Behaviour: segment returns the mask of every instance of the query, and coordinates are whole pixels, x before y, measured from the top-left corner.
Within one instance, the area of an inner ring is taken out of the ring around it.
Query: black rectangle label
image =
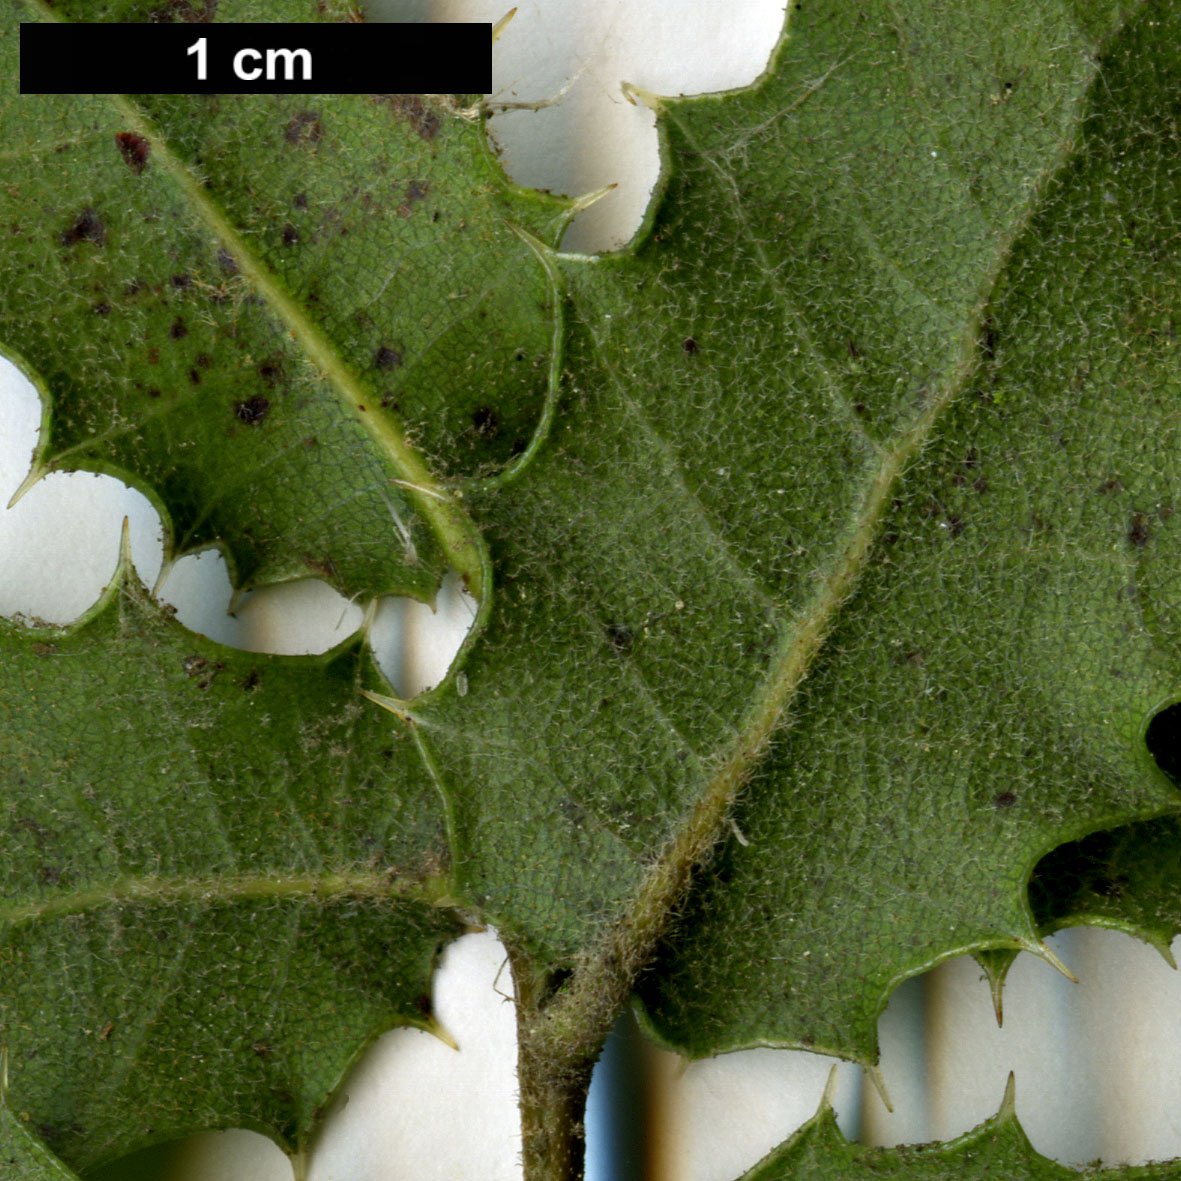
[[[20,25],[20,93],[82,94],[91,93],[183,94],[188,93],[485,93],[491,90],[491,24],[469,22],[397,24],[305,23],[195,24],[27,23]]]

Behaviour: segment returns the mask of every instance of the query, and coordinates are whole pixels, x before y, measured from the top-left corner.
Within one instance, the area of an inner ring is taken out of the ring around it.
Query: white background
[[[882,1022],[883,1074],[896,1110],[890,1116],[854,1067],[840,1066],[836,1104],[845,1133],[878,1143],[950,1138],[996,1111],[1009,1069],[1016,1071],[1018,1114],[1037,1148],[1064,1161],[1138,1161],[1181,1154],[1181,992],[1178,979],[1155,952],[1111,931],[1072,931],[1050,942],[1082,982],[1074,986],[1043,963],[1023,955],[1009,976],[1003,1030],[997,1030],[987,987],[972,960],[956,960],[900,988]],[[566,248],[587,251],[617,248],[627,241],[643,214],[659,166],[652,113],[622,99],[623,79],[658,94],[695,93],[748,84],[763,70],[784,18],[777,0],[583,0],[523,2],[494,53],[496,102],[558,101],[542,109],[509,111],[494,118],[492,131],[515,180],[575,195],[617,182],[618,188],[580,218],[568,236]],[[312,1158],[310,1181],[477,1178],[504,1181],[518,1178],[511,982],[501,948],[490,934],[468,936],[450,948],[435,984],[435,1009],[460,1052],[419,1031],[397,1031],[380,1040],[349,1080]],[[687,1066],[669,1055],[632,1049],[622,1066],[648,1080],[650,1137],[657,1146],[646,1175],[665,1181],[730,1181],[814,1112],[831,1063],[814,1055],[756,1050]],[[134,557],[144,582],[155,583],[161,562],[158,519],[144,497],[105,477],[57,474],[36,483],[12,510],[0,513],[0,610],[66,623],[93,602],[115,566],[120,522],[129,517]],[[360,624],[361,610],[315,582],[260,591],[227,616],[229,589],[219,557],[209,553],[179,561],[161,588],[185,624],[236,646],[283,652],[324,650]],[[384,603],[371,638],[404,694],[439,679],[470,616],[470,606],[448,585],[435,615],[415,604]],[[249,1132],[198,1136],[157,1175],[192,1181],[289,1181],[291,1167],[271,1144]],[[14,370],[0,365],[0,503],[24,480],[40,414],[36,393]],[[499,19],[505,6],[474,0],[373,0],[372,9],[394,19]],[[598,1181],[623,1181],[630,1176],[596,1130],[609,1125],[612,1096],[595,1084],[590,1173]]]

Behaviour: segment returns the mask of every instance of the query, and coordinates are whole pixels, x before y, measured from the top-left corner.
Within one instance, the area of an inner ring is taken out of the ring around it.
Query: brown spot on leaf
[[[694,337],[686,337],[682,342],[682,350],[687,355],[695,355],[699,350],[699,346]]]
[[[377,368],[384,370],[390,370],[401,366],[403,359],[401,353],[387,345],[382,345],[376,350],[374,362]]]
[[[270,403],[264,396],[256,395],[246,400],[235,404],[234,412],[237,418],[247,425],[256,426],[261,424],[270,410]]]
[[[176,317],[170,327],[169,334],[172,339],[177,340],[182,339],[188,335],[188,331],[183,321],[180,317]]]
[[[313,143],[318,142],[324,133],[318,112],[303,111],[296,114],[288,121],[285,131],[285,137],[288,143],[292,144]]]
[[[271,360],[264,363],[258,367],[258,372],[267,385],[273,388],[284,379],[284,370],[280,361]]]
[[[218,264],[222,271],[228,274],[233,274],[237,272],[239,268],[237,262],[229,251],[224,248],[218,250],[216,257]]]
[[[281,236],[282,246],[289,247],[297,243],[300,237],[299,231],[293,226],[289,224],[284,226]]]
[[[293,199],[293,203],[296,208],[302,210],[306,210],[309,204],[307,195],[303,191],[295,195]]]
[[[186,289],[191,286],[193,281],[191,276],[185,273],[172,275],[170,281],[173,288],[180,290]]]
[[[1141,512],[1134,512],[1129,525],[1128,538],[1133,547],[1137,549],[1144,549],[1151,537],[1151,531],[1146,514]]]
[[[412,180],[406,186],[404,199],[397,209],[398,215],[405,218],[411,216],[414,206],[426,197],[429,186],[423,182]]]
[[[997,794],[994,799],[994,804],[998,810],[1006,810],[1012,807],[1015,803],[1017,798],[1014,792],[1006,790]]]
[[[431,107],[417,94],[380,94],[373,96],[379,101],[386,101],[395,115],[408,121],[421,138],[429,141],[436,137],[441,126],[441,119],[439,113]]]
[[[115,141],[125,162],[133,171],[137,175],[141,175],[146,168],[151,152],[151,143],[145,136],[132,132],[121,132],[116,134]]]
[[[82,241],[87,241],[102,247],[106,240],[105,228],[97,212],[91,208],[86,208],[79,215],[71,226],[60,235],[61,245],[71,247]]]

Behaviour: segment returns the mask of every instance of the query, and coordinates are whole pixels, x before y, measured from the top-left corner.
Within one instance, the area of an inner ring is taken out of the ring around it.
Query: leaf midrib
[[[0,924],[16,927],[30,922],[81,914],[112,905],[143,903],[169,905],[188,903],[226,903],[251,899],[272,900],[291,898],[367,898],[443,906],[449,901],[450,879],[445,875],[426,875],[419,878],[396,877],[389,872],[373,871],[299,874],[235,874],[188,878],[138,877],[126,874],[105,885],[62,892],[41,900],[0,905]]]
[[[1004,233],[998,233],[991,263],[985,269],[961,334],[956,359],[945,383],[891,447],[878,445],[879,464],[862,490],[860,505],[849,526],[849,539],[805,607],[785,622],[783,641],[735,737],[718,757],[718,767],[684,824],[647,871],[622,917],[575,971],[557,998],[548,1006],[535,1034],[555,1061],[568,1061],[595,1052],[681,903],[693,872],[707,860],[738,796],[777,730],[790,725],[789,709],[812,668],[845,603],[852,597],[901,478],[928,440],[945,411],[968,386],[980,363],[979,345],[985,313],[1015,244],[1040,210],[1047,187],[1074,155],[1077,139],[1061,137],[1055,152],[1029,187],[1027,199]],[[1098,49],[1072,103],[1072,133],[1080,127],[1098,67]],[[1031,924],[1027,949],[1044,957],[1049,955]]]

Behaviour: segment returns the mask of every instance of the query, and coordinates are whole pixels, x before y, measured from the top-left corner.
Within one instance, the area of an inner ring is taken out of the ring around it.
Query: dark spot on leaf
[[[1181,702],[1167,707],[1155,715],[1150,722],[1145,733],[1145,742],[1150,753],[1160,769],[1176,783],[1181,784]]]
[[[109,315],[113,309],[111,304],[104,301],[97,304],[91,309],[93,314],[101,316]]]
[[[422,182],[415,180],[407,184],[403,201],[398,207],[397,212],[399,216],[406,217],[411,216],[415,205],[426,197],[429,186]]]
[[[288,143],[295,144],[306,142],[317,142],[322,138],[323,130],[318,113],[307,111],[303,111],[294,115],[287,124],[285,132],[285,137]]]
[[[994,359],[999,341],[999,331],[995,321],[991,316],[986,316],[982,322],[979,337],[979,347],[982,354],[988,359]]]
[[[292,225],[288,224],[284,228],[281,236],[282,244],[286,247],[292,246],[298,242],[300,237],[299,231]]]
[[[305,553],[304,558],[305,565],[326,579],[331,580],[336,574],[336,569],[334,561],[330,558],[326,559],[317,559],[311,555]]]
[[[963,519],[955,514],[949,514],[946,523],[948,531],[952,537],[957,537],[961,535],[964,530],[965,526]]]
[[[173,288],[180,290],[186,289],[192,285],[192,277],[185,273],[181,273],[172,276],[170,281]]]
[[[182,339],[187,336],[188,331],[181,317],[176,317],[170,327],[169,334],[172,339],[177,340]]]
[[[35,655],[43,657],[55,654],[57,650],[54,644],[41,641],[35,641],[31,646],[31,650]]]
[[[239,269],[238,264],[230,252],[224,248],[218,250],[216,257],[219,266],[226,274],[235,274]]]
[[[692,337],[686,337],[682,342],[682,350],[687,355],[695,355],[699,350],[699,346],[696,340]]]
[[[195,358],[195,364],[200,368],[207,370],[212,367],[213,362],[209,355],[202,353]]]
[[[201,385],[201,376],[199,371],[195,367],[188,370],[188,377],[192,385]]]
[[[1134,512],[1129,525],[1128,538],[1133,547],[1137,549],[1144,549],[1151,537],[1151,529],[1148,523],[1147,515],[1141,512]]]
[[[386,345],[381,345],[376,352],[374,362],[377,368],[384,370],[390,370],[401,366],[403,358],[400,352]]]
[[[977,493],[982,494],[988,490],[989,486],[987,481],[984,477],[980,477],[972,482],[972,487]]]
[[[269,386],[273,387],[283,380],[284,372],[282,364],[274,361],[268,361],[259,366],[258,373]]]
[[[96,211],[91,208],[86,208],[79,215],[71,226],[60,235],[60,241],[63,246],[71,247],[82,241],[88,241],[99,246],[104,245],[106,240],[105,228]]]
[[[373,96],[379,101],[384,100],[388,101],[390,108],[398,117],[406,119],[422,139],[430,141],[437,135],[441,125],[441,119],[438,113],[424,102],[420,96],[415,94],[382,94]]]
[[[493,438],[500,432],[500,419],[495,409],[488,407],[481,407],[472,412],[472,421],[478,435],[485,437]]]
[[[994,799],[994,804],[998,810],[1006,810],[1012,807],[1016,801],[1016,796],[1014,792],[1006,790],[997,794]]]
[[[635,641],[635,634],[633,629],[622,624],[610,624],[605,629],[605,633],[615,652],[621,655],[626,655],[632,651]]]
[[[242,688],[247,691],[251,691],[257,688],[260,683],[260,676],[256,669],[252,668],[247,676],[242,683]]]
[[[206,657],[199,654],[194,654],[184,658],[182,662],[182,666],[186,674],[190,677],[195,677],[201,675],[209,666],[209,662]]]
[[[1101,483],[1096,490],[1101,494],[1111,494],[1124,490],[1121,482],[1116,478],[1109,478]]]
[[[302,210],[306,210],[309,204],[307,195],[303,191],[295,195],[293,199],[293,203],[296,208]]]
[[[526,451],[528,447],[528,441],[523,437],[518,436],[513,441],[510,447],[510,454],[514,456],[520,455]]]
[[[156,364],[159,362],[159,351],[155,346],[151,346],[148,351],[147,355],[149,363]]]
[[[145,136],[132,132],[121,132],[116,134],[115,141],[126,164],[138,175],[142,174],[147,165],[151,150],[151,143]]]
[[[271,1057],[273,1053],[273,1048],[267,1043],[260,1040],[252,1043],[251,1050],[261,1059],[265,1060]]]
[[[248,425],[257,426],[262,423],[270,409],[270,403],[266,398],[260,395],[255,395],[247,400],[237,403],[234,409],[236,417],[242,422]]]
[[[853,340],[849,337],[847,340],[847,349],[850,357],[855,360],[859,359],[860,355]]]
[[[56,868],[48,866],[42,866],[39,870],[39,875],[40,880],[43,884],[54,885],[59,884],[61,877],[61,871]]]
[[[149,388],[147,393],[150,398],[161,398],[161,391],[157,388]]]

